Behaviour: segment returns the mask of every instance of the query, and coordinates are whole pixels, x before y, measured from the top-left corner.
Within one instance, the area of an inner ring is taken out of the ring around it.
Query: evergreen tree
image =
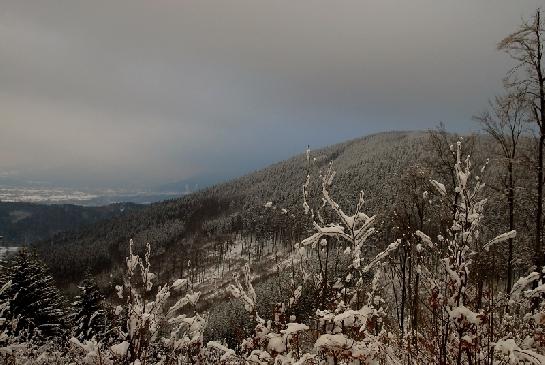
[[[93,338],[100,339],[105,336],[106,326],[106,317],[103,305],[104,297],[96,284],[90,275],[88,275],[81,283],[79,287],[81,294],[77,296],[72,305],[73,310],[74,336],[81,341],[85,340],[89,340]]]
[[[67,325],[63,299],[46,267],[37,257],[26,250],[21,250],[3,270],[2,281],[12,283],[1,295],[0,302],[8,303],[11,317],[17,321],[17,325],[12,330],[14,336],[26,336],[33,338],[39,337],[43,339],[55,337],[61,337],[66,334]]]

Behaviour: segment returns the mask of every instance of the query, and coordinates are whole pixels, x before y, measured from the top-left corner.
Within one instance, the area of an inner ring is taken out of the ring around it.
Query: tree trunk
[[[513,166],[513,162],[511,159],[508,166],[509,182],[508,194],[509,216],[509,229],[511,232],[514,228],[514,189]],[[512,265],[513,258],[513,239],[510,239],[508,243],[508,254],[507,277],[507,292],[509,296],[512,288],[513,272],[513,263]]]
[[[543,259],[541,251],[542,229],[542,222],[543,200],[543,163],[544,153],[543,149],[545,141],[545,130],[542,130],[539,141],[538,152],[538,164],[537,168],[538,172],[537,183],[537,199],[536,222],[536,228],[535,255],[535,262],[536,266],[540,267],[543,263]]]
[[[542,266],[544,262],[543,255],[541,251],[542,231],[543,192],[543,151],[545,140],[545,96],[544,77],[541,66],[542,58],[541,25],[540,10],[538,9],[536,16],[536,22],[537,56],[537,64],[536,68],[538,81],[539,92],[540,120],[537,121],[540,128],[539,153],[538,170],[538,202],[536,222],[536,248],[535,246],[538,267]]]

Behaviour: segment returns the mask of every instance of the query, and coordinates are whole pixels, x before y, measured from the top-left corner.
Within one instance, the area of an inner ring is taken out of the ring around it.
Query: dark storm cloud
[[[474,1],[254,1],[166,1],[22,1],[3,1],[0,7],[0,170],[32,178],[79,184],[153,184],[216,170],[238,173],[285,157],[302,150],[307,143],[314,145],[328,144],[379,130],[429,128],[443,120],[451,129],[466,130],[475,126],[469,121],[501,87],[501,79],[509,65],[507,57],[495,50],[495,44],[541,3],[537,1],[490,0]]]

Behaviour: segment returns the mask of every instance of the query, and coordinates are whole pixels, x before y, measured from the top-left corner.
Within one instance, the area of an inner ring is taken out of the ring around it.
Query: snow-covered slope
[[[125,254],[127,243],[132,237],[137,245],[151,242],[157,255],[154,260],[162,266],[162,275],[170,276],[190,269],[197,277],[204,277],[212,262],[222,259],[227,254],[225,250],[237,250],[253,259],[241,246],[231,242],[242,239],[254,243],[258,241],[271,241],[286,248],[305,235],[305,226],[302,220],[302,187],[308,171],[306,155],[302,154],[223,184],[216,185],[179,199],[153,204],[145,208],[73,233],[59,235],[36,246],[60,284],[67,284],[78,281],[86,268],[94,272],[108,274],[103,280],[110,282],[110,272],[115,272]],[[425,132],[388,132],[356,139],[311,152],[313,162],[309,172],[315,176],[331,162],[338,172],[333,192],[338,202],[350,206],[361,189],[365,193],[367,210],[371,212],[386,212],[396,199],[394,182],[405,172],[418,164],[424,163],[430,153],[426,148],[428,137]],[[262,259],[270,252],[259,246],[251,253]],[[270,201],[278,208],[277,213],[285,209],[287,214],[276,214],[263,206]],[[192,261],[191,269],[187,264],[188,259]]]

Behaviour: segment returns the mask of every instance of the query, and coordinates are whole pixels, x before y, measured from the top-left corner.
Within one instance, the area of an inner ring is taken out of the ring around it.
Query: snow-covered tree
[[[3,277],[5,281],[11,283],[0,296],[0,300],[9,306],[10,320],[17,320],[17,325],[11,331],[11,336],[22,336],[28,339],[39,340],[44,340],[48,338],[61,338],[66,335],[69,327],[66,314],[64,301],[45,265],[33,254],[26,250],[21,250],[4,269]]]
[[[191,287],[190,282],[186,279],[179,279],[170,284],[166,284],[155,289],[156,274],[152,273],[150,260],[151,250],[150,244],[146,244],[146,251],[143,259],[133,253],[133,243],[131,239],[127,261],[127,272],[123,286],[116,287],[118,297],[125,300],[125,304],[117,307],[116,314],[126,317],[126,329],[120,331],[120,342],[114,345],[110,349],[115,358],[130,364],[145,363],[154,358],[157,360],[162,359],[168,363],[187,363],[196,362],[201,354],[202,342],[202,336],[206,322],[206,316],[202,316],[196,312],[196,305],[201,293],[189,289],[186,294],[179,299],[172,305],[168,305],[169,298],[176,293]],[[192,308],[193,317],[179,312],[188,307]],[[154,288],[156,293],[152,295]],[[161,331],[166,331],[166,335]]]
[[[235,275],[234,282],[227,289],[231,296],[241,301],[252,322],[255,326],[254,333],[251,337],[244,339],[240,345],[242,356],[237,358],[251,364],[281,364],[288,365],[297,363],[302,364],[313,356],[305,355],[301,347],[300,335],[310,328],[306,325],[298,322],[295,315],[286,316],[286,310],[297,302],[301,294],[301,287],[297,288],[287,303],[278,303],[275,307],[273,318],[266,320],[260,317],[256,310],[257,300],[256,293],[252,284],[249,265],[244,265],[242,277]],[[236,357],[232,351],[223,346],[212,345],[213,350],[220,353],[222,361],[235,361]]]
[[[107,327],[107,320],[105,310],[103,306],[104,297],[92,277],[89,275],[79,284],[80,293],[75,299],[72,305],[73,336],[82,341],[102,338],[106,335]]]

